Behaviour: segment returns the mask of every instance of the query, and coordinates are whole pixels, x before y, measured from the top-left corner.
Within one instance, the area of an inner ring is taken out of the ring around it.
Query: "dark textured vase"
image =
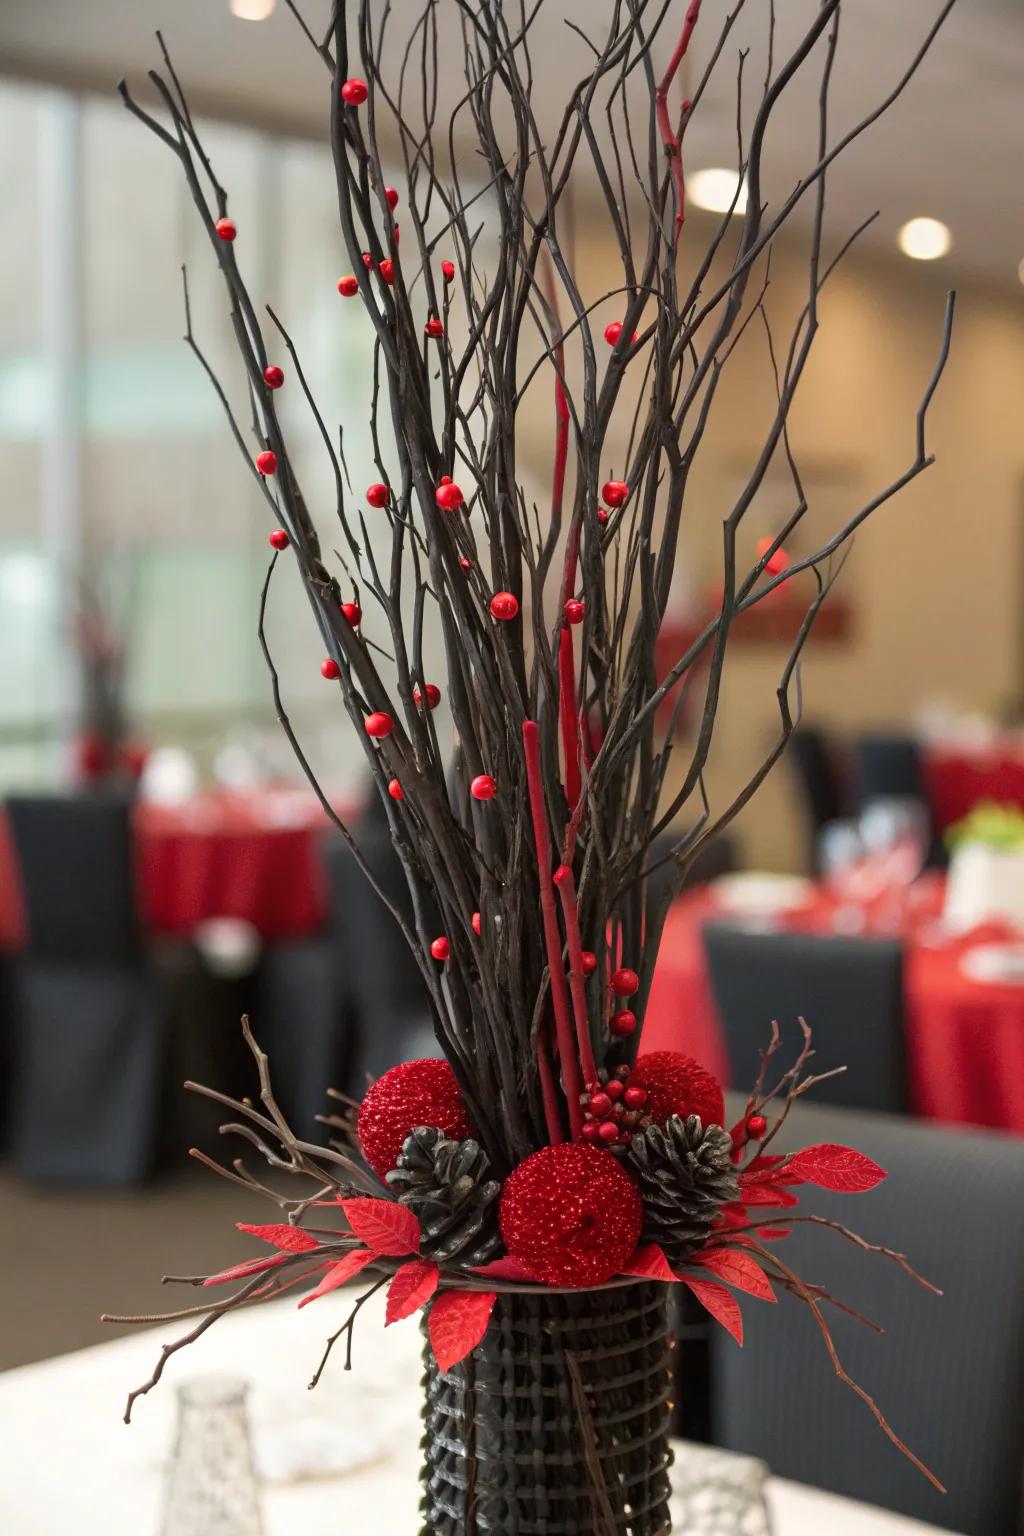
[[[664,1536],[670,1529],[669,1435],[672,1415],[674,1341],[669,1323],[669,1287],[652,1282],[595,1292],[499,1294],[489,1328],[480,1346],[461,1364],[443,1373],[425,1348],[422,1536]]]

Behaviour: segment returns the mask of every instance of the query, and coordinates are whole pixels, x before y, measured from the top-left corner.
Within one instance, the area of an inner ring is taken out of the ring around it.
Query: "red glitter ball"
[[[389,782],[387,787],[389,796],[396,801],[403,801],[405,797],[400,782],[397,778],[392,778]]]
[[[260,474],[266,477],[275,474],[277,467],[277,456],[272,450],[265,450],[257,454],[255,460],[255,466]]]
[[[446,511],[455,511],[462,507],[465,499],[464,494],[459,486],[449,479],[440,481],[435,493],[435,502],[439,509]]]
[[[519,614],[519,604],[514,594],[507,592],[498,592],[492,598],[489,605],[491,613],[496,619],[506,621],[512,620]]]
[[[361,1104],[358,1117],[358,1132],[363,1154],[370,1166],[382,1177],[396,1166],[403,1143],[412,1130],[424,1125],[438,1128],[451,1138],[462,1139],[475,1136],[476,1131],[463,1103],[455,1076],[447,1060],[427,1058],[402,1064],[389,1070],[370,1087]]]
[[[353,297],[358,293],[359,289],[358,279],[353,275],[346,275],[339,279],[337,286],[339,293],[345,297]]]
[[[456,269],[454,264],[449,260],[443,260],[441,263],[441,270],[445,283],[451,283],[454,279],[456,275]]]
[[[323,677],[328,680],[337,680],[340,675],[340,670],[338,664],[333,658],[327,657],[322,661],[320,669]]]
[[[290,540],[287,532],[283,529],[274,529],[269,535],[268,540],[271,546],[278,551],[282,551],[289,547]]]
[[[721,1085],[714,1076],[692,1058],[680,1053],[669,1051],[655,1051],[639,1057],[630,1075],[630,1087],[647,1089],[648,1096],[646,1110],[659,1125],[674,1115],[685,1117],[697,1114],[705,1126],[724,1124],[725,1108]]]
[[[366,83],[358,78],[350,78],[344,82],[340,89],[340,96],[348,106],[358,106],[364,103],[368,97],[368,89]]]
[[[602,498],[608,507],[621,507],[628,498],[629,490],[628,484],[624,481],[618,480],[610,480],[603,485],[602,492]]]
[[[470,786],[471,795],[478,801],[487,801],[493,799],[497,793],[497,781],[492,775],[482,774],[474,777]]]
[[[625,997],[633,995],[639,989],[639,977],[635,971],[627,967],[623,967],[614,971],[610,979],[610,989],[616,996]]]
[[[216,221],[215,230],[219,238],[224,241],[229,243],[234,241],[237,235],[237,228],[234,222],[226,216]]]
[[[264,370],[263,378],[268,388],[275,390],[283,386],[285,379],[284,371],[277,365],[268,365]]]
[[[634,1184],[609,1152],[580,1140],[544,1148],[527,1158],[507,1178],[500,1197],[499,1220],[502,1237],[510,1255],[521,1260],[537,1280],[549,1285],[582,1288],[597,1286],[619,1273],[635,1251],[642,1225],[642,1204]]]

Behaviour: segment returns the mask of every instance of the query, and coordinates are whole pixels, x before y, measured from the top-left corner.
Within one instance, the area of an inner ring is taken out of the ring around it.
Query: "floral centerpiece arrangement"
[[[813,1085],[809,1031],[796,1064],[778,1071],[776,1028],[743,1113],[729,1125],[720,1085],[682,1052],[643,1052],[643,1021],[664,918],[694,859],[749,801],[785,748],[798,716],[798,660],[856,529],[929,464],[925,420],[951,341],[952,299],[920,402],[910,456],[891,481],[800,553],[791,542],[809,509],[787,420],[818,332],[823,289],[866,223],[826,245],[825,192],[831,165],[899,96],[927,53],[952,0],[862,119],[835,132],[828,111],[843,3],[825,0],[794,29],[758,12],[765,66],[750,116],[744,2],[603,0],[580,23],[551,1],[427,0],[407,6],[336,0],[325,35],[289,0],[302,36],[321,62],[345,261],[336,303],[356,306],[373,344],[373,383],[360,464],[351,463],[280,316],[259,311],[243,277],[248,229],[234,218],[165,49],[152,112],[121,84],[124,103],[178,159],[221,274],[252,411],[239,418],[187,319],[187,340],[224,405],[232,435],[266,505],[272,550],[257,630],[281,723],[329,815],[362,864],[358,843],[324,797],[289,718],[263,622],[277,566],[304,585],[321,644],[324,685],[349,717],[385,811],[409,891],[407,904],[386,901],[417,962],[431,1006],[439,1058],[395,1064],[356,1105],[339,1097],[326,1147],[298,1139],[279,1113],[266,1059],[245,1025],[261,1073],[258,1105],[204,1088],[230,1112],[226,1128],[306,1186],[293,1197],[265,1186],[239,1158],[220,1172],[278,1202],[283,1220],[248,1230],[271,1250],[202,1281],[210,1301],[128,1404],[155,1385],[168,1358],[227,1312],[304,1284],[303,1307],[361,1275],[366,1283],[341,1329],[350,1361],[354,1321],[367,1296],[386,1287],[386,1321],[425,1315],[424,1531],[655,1534],[667,1531],[672,1387],[671,1294],[681,1285],[741,1342],[740,1293],[770,1303],[779,1287],[804,1301],[843,1380],[818,1287],[805,1283],[781,1256],[808,1189],[867,1190],[884,1175],[865,1154],[826,1144],[785,1156],[772,1146],[792,1103]],[[777,736],[728,804],[716,804],[706,780],[731,625],[785,583],[806,585],[806,616],[779,672]],[[743,486],[728,507],[695,503],[690,480],[724,376],[740,347],[763,346],[776,400]],[[699,247],[686,217],[686,139],[710,84],[739,64],[736,198]],[[694,524],[712,517],[722,536],[721,606],[667,671],[654,660],[674,576]],[[812,76],[818,104],[804,174],[783,194],[767,191],[765,148],[782,103]],[[806,299],[785,342],[769,310],[770,262],[776,237],[805,210]],[[622,273],[611,292],[589,292],[574,260],[572,197],[588,182]],[[310,504],[278,407],[289,393],[312,415],[335,488],[330,507]],[[539,397],[551,402],[551,491],[542,508],[529,499],[518,468]],[[745,538],[745,520],[774,462],[790,474],[793,510],[769,539]],[[541,20],[560,41],[564,104],[554,118],[534,75]],[[443,636],[446,677],[428,676],[423,661],[428,623]],[[681,703],[696,678],[701,700],[682,764]],[[439,744],[436,711],[451,711],[455,765]],[[648,902],[648,881],[662,860],[672,875]],[[655,718],[675,698],[666,731]]]

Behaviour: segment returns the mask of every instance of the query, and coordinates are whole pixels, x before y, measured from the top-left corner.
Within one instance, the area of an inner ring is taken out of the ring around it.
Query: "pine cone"
[[[421,1253],[440,1263],[455,1263],[468,1268],[482,1265],[495,1256],[500,1247],[496,1202],[502,1186],[491,1178],[488,1157],[475,1140],[450,1140],[440,1128],[420,1127],[413,1130],[403,1144],[397,1167],[385,1176],[401,1202],[415,1214],[421,1225]]]
[[[636,1179],[644,1205],[643,1241],[659,1244],[673,1265],[684,1259],[707,1240],[719,1207],[739,1198],[738,1174],[731,1160],[732,1144],[730,1133],[719,1126],[710,1126],[705,1130],[698,1115],[684,1119],[672,1115],[663,1127],[653,1124],[632,1138],[623,1161]]]

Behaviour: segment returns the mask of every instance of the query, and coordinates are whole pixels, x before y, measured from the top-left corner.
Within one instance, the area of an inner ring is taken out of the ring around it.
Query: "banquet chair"
[[[11,1134],[14,1165],[29,1180],[74,1184],[136,1184],[151,1171],[158,1129],[161,1072],[166,1039],[166,1010],[143,949],[135,908],[129,797],[102,791],[67,797],[12,796],[8,801],[8,817],[23,887],[28,930],[27,949],[15,962]]]
[[[713,1420],[718,1444],[767,1460],[772,1472],[972,1536],[1018,1536],[1024,1528],[1021,1473],[1024,1452],[1024,1139],[818,1106],[806,1100],[795,1107],[777,1143],[780,1151],[825,1141],[853,1145],[880,1163],[889,1177],[873,1191],[855,1198],[800,1190],[808,1211],[843,1223],[870,1240],[905,1253],[917,1271],[943,1290],[940,1298],[925,1291],[885,1257],[860,1251],[834,1231],[799,1224],[778,1250],[786,1265],[887,1329],[881,1337],[835,1307],[825,1309],[844,1369],[870,1393],[898,1435],[949,1488],[940,1496],[885,1438],[866,1405],[838,1380],[813,1317],[799,1300],[782,1293],[776,1308],[742,1298],[746,1340],[742,1351],[718,1328],[713,1343]],[[742,1102],[733,1095],[733,1114],[742,1113]]]
[[[793,732],[786,750],[794,767],[801,792],[808,835],[808,868],[815,873],[819,869],[818,841],[823,828],[831,822],[845,817],[849,811],[847,790],[838,766],[834,749],[824,731],[808,726],[800,726]]]
[[[703,847],[687,871],[681,890],[709,882],[733,871],[737,866],[736,843],[729,833],[722,832]],[[653,841],[645,862],[653,871],[647,881],[645,908],[650,919],[659,902],[672,880],[675,871],[671,862],[660,862],[669,856],[679,840],[679,832],[667,832],[660,835]]]
[[[702,930],[712,989],[721,1020],[734,1084],[752,1083],[774,1019],[780,1021],[784,1040],[796,1041],[797,1020],[805,1017],[814,1032],[817,1071],[844,1066],[842,1074],[820,1085],[817,1096],[825,1102],[903,1114],[907,1108],[902,989],[902,946],[896,941],[764,931],[723,923],[710,923]]]
[[[921,803],[928,811],[931,831],[927,860],[927,867],[940,868],[946,866],[947,856],[942,839],[934,825],[920,751],[913,736],[893,735],[862,735],[855,744],[855,780],[858,809],[863,810],[873,799],[912,799]]]

